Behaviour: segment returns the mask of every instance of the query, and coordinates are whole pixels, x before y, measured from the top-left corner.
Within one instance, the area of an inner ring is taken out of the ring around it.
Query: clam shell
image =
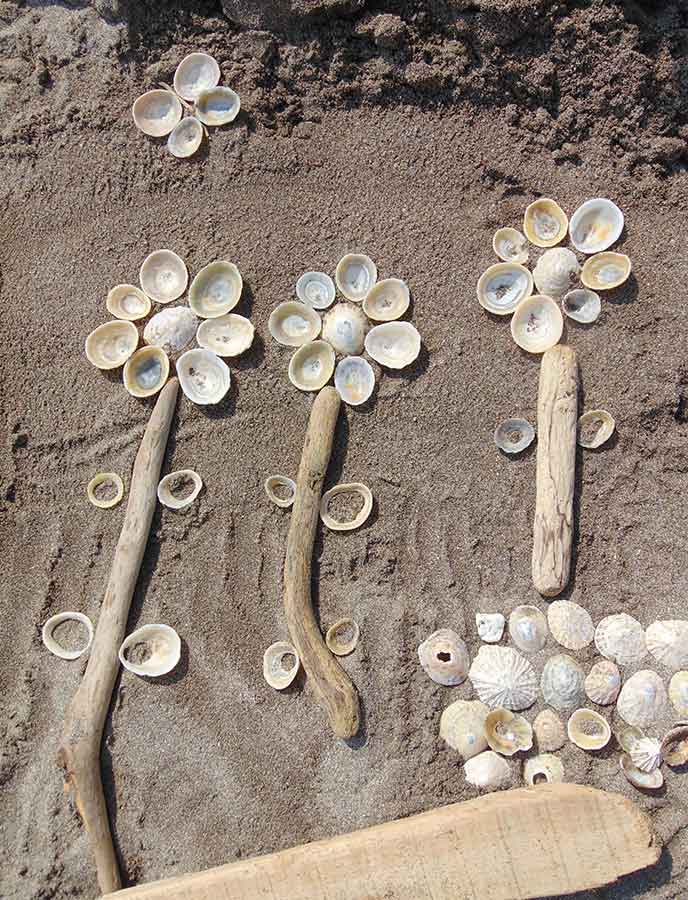
[[[435,683],[447,686],[453,686],[463,683],[467,677],[470,664],[470,656],[465,642],[452,629],[440,629],[429,636],[418,648],[418,654],[421,666],[426,673]]]
[[[563,747],[566,741],[566,732],[559,716],[551,709],[545,709],[538,714],[533,723],[533,729],[535,741],[540,752],[549,752],[558,750]]]
[[[150,677],[158,677],[168,673],[175,668],[181,658],[181,641],[176,631],[169,626],[162,624],[149,624],[141,627],[127,636],[121,645],[118,654],[121,664],[128,670],[138,675]],[[138,662],[128,658],[132,651],[140,644],[147,646],[148,657]]]
[[[334,281],[325,273],[316,271],[308,271],[301,275],[296,284],[296,293],[299,300],[317,310],[329,308],[335,300],[336,292]]]
[[[202,142],[204,132],[201,122],[193,116],[182,118],[170,134],[167,141],[167,147],[170,153],[177,158],[187,158],[195,154],[198,150]]]
[[[274,504],[282,508],[288,508],[292,506],[294,501],[296,490],[296,482],[292,479],[286,476],[280,475],[271,475],[264,481],[264,488],[267,496]],[[278,495],[275,491],[276,486],[286,487],[289,491],[289,495],[285,498]]]
[[[174,252],[168,249],[162,249],[153,252],[147,256],[140,268],[139,279],[141,287],[147,296],[158,303],[165,304],[177,299],[185,292],[188,282],[188,272],[184,261]]]
[[[298,347],[316,339],[320,333],[323,322],[319,315],[313,308],[298,301],[286,301],[277,306],[270,315],[268,322],[268,328],[273,338],[279,343],[285,346]]]
[[[581,273],[581,280],[584,286],[595,291],[613,289],[624,283],[630,275],[632,267],[630,258],[624,254],[607,251],[588,258],[584,264]]]
[[[263,672],[264,678],[268,685],[278,690],[284,690],[294,681],[300,666],[300,658],[293,645],[284,641],[278,641],[269,646],[264,653],[263,664]]]
[[[124,485],[120,476],[116,473],[98,473],[91,479],[87,487],[87,495],[90,502],[95,506],[99,508],[106,509],[116,506],[122,499],[124,495]],[[96,490],[103,485],[109,485],[114,491],[114,495],[107,497],[99,497]]]
[[[599,750],[608,744],[611,737],[611,729],[609,723],[596,711],[585,708],[579,708],[570,717],[567,724],[567,732],[570,740],[580,748],[586,750]]]
[[[510,766],[504,758],[491,750],[486,750],[472,757],[466,761],[463,768],[467,782],[482,791],[492,791],[506,788],[511,785],[512,778]]]
[[[207,319],[222,317],[231,311],[239,302],[243,287],[243,279],[236,265],[226,260],[217,260],[202,268],[193,279],[189,291],[189,306],[200,318]]]
[[[688,718],[688,671],[678,671],[671,677],[669,688],[669,697],[674,708],[679,717],[684,718]]]
[[[529,605],[520,605],[515,608],[510,615],[508,628],[511,639],[520,650],[527,653],[535,653],[539,651],[545,646],[548,630],[546,619],[544,615],[537,607]]]
[[[591,701],[600,705],[610,705],[617,699],[621,685],[621,675],[616,664],[609,660],[601,660],[593,665],[585,680],[585,692]]]
[[[627,780],[634,786],[641,789],[650,790],[655,790],[661,788],[664,783],[664,778],[660,769],[656,769],[648,773],[642,771],[634,765],[629,754],[625,753],[620,756],[620,768]]]
[[[129,284],[119,284],[112,288],[107,294],[106,306],[109,312],[118,319],[133,321],[140,320],[149,314],[151,307],[151,300],[138,288]]]
[[[644,630],[638,621],[626,613],[621,613],[608,616],[602,619],[595,630],[595,644],[601,655],[621,666],[633,665],[643,659],[647,652]]]
[[[575,255],[571,250],[564,248],[556,248],[545,251],[539,259],[533,271],[533,277],[538,293],[554,298],[558,298],[571,289],[577,280],[580,272],[580,266]]]
[[[497,447],[504,452],[510,454],[520,453],[531,444],[535,436],[535,429],[527,420],[518,418],[510,418],[500,423],[494,431],[494,441]]]
[[[662,758],[672,767],[685,765],[688,761],[688,724],[681,723],[670,730],[664,737],[660,746],[660,753]]]
[[[293,355],[289,363],[288,376],[292,384],[303,391],[318,391],[331,379],[335,366],[335,353],[330,344],[323,340],[315,340],[300,346]]]
[[[402,321],[395,321],[381,324],[373,327],[365,337],[365,349],[372,358],[381,365],[393,369],[401,369],[413,363],[420,353],[421,341],[419,333],[411,323]]]
[[[479,278],[476,290],[478,300],[481,306],[489,312],[498,315],[510,315],[516,309],[517,305],[532,293],[533,287],[533,277],[529,270],[520,264],[503,262],[490,266]]]
[[[363,301],[377,280],[377,266],[366,254],[352,253],[344,256],[337,265],[335,275],[335,282],[341,294],[349,300],[359,303]]]
[[[449,746],[460,754],[463,760],[467,760],[488,748],[484,725],[490,708],[479,701],[470,701],[458,700],[449,705],[442,713],[439,732],[440,736]]]
[[[135,351],[139,340],[139,336],[136,326],[130,321],[116,319],[105,323],[94,329],[87,337],[85,343],[85,353],[90,363],[101,370],[110,370],[123,365]]]
[[[513,756],[516,752],[528,750],[532,747],[533,739],[532,727],[524,717],[504,708],[499,708],[490,712],[486,717],[484,726],[486,739],[492,750],[506,756]]]
[[[42,628],[42,640],[47,649],[54,655],[62,659],[73,660],[83,655],[91,646],[94,634],[94,629],[91,621],[88,616],[80,612],[66,611],[54,615],[47,619]],[[65,648],[54,636],[54,632],[60,624],[67,621],[77,621],[87,629],[86,642],[80,649],[72,650]]]
[[[347,356],[337,364],[334,380],[335,387],[342,400],[348,404],[356,406],[362,404],[368,400],[372,394],[375,384],[375,372],[365,358],[358,356]]]
[[[241,103],[239,95],[229,87],[217,86],[201,91],[197,96],[195,102],[195,115],[205,126],[219,126],[227,124],[235,119],[240,111]]]
[[[186,305],[164,309],[152,316],[146,325],[143,334],[144,342],[148,345],[159,347],[169,353],[176,353],[184,349],[194,338],[198,324],[198,319]]]
[[[573,602],[565,600],[559,600],[551,603],[548,608],[547,617],[550,632],[556,641],[562,646],[569,650],[581,650],[592,642],[595,630],[591,616],[584,608]]]
[[[530,353],[542,353],[559,343],[563,330],[563,315],[558,305],[552,298],[537,294],[528,297],[516,307],[510,323],[512,337],[518,346]]]
[[[530,786],[535,786],[542,783],[560,783],[564,781],[564,767],[560,760],[554,755],[547,753],[542,753],[525,761],[523,769],[523,773],[524,781]]]
[[[163,89],[156,89],[147,92],[137,98],[132,107],[132,115],[136,127],[145,134],[154,137],[160,137],[169,134],[174,128],[182,117],[182,105],[178,97],[170,91]]]
[[[628,679],[621,689],[617,703],[617,712],[626,723],[640,727],[646,727],[665,714],[668,698],[662,679],[652,670],[640,670]]]
[[[331,488],[323,494],[320,505],[320,516],[324,525],[331,530],[340,531],[347,531],[359,528],[366,522],[372,510],[373,504],[373,494],[365,484],[359,483],[342,483]],[[333,518],[329,511],[329,505],[333,497],[343,493],[356,493],[363,499],[363,505],[354,518],[347,522],[342,522]]]
[[[530,242],[540,247],[551,247],[559,243],[567,235],[568,221],[566,214],[556,202],[548,198],[540,198],[529,205],[524,213],[523,231]]]
[[[469,670],[469,678],[480,700],[493,708],[502,707],[512,710],[520,710],[531,706],[536,700],[538,689],[537,680],[534,669],[529,661],[512,648],[482,645]]]
[[[166,382],[169,374],[169,359],[166,353],[160,347],[148,346],[137,351],[125,364],[123,372],[123,382],[126,389],[133,397],[141,398],[151,396],[160,391]]]
[[[200,347],[210,350],[222,357],[235,357],[249,349],[253,342],[255,331],[253,324],[245,317],[234,313],[230,313],[216,318],[205,319],[201,322],[196,333],[196,340]]]
[[[601,301],[598,293],[585,288],[583,289],[574,289],[565,294],[562,301],[562,309],[566,316],[580,323],[589,324],[597,320],[601,311]]]
[[[322,336],[334,349],[338,353],[344,355],[357,355],[363,350],[365,337],[368,327],[368,321],[361,308],[353,306],[348,303],[339,303],[325,314],[322,326]]]
[[[173,82],[174,89],[179,96],[188,101],[195,101],[202,92],[218,85],[221,75],[219,65],[213,57],[203,52],[193,52],[184,57],[176,69]]]
[[[577,425],[577,440],[579,445],[587,449],[596,449],[607,441],[611,436],[615,427],[615,422],[611,415],[605,410],[591,410],[584,413],[579,417]]]
[[[571,242],[578,251],[587,254],[594,254],[606,250],[616,242],[621,235],[624,225],[624,217],[622,211],[610,200],[603,198],[594,198],[583,203],[572,215],[569,224],[569,233]]]
[[[526,238],[519,230],[509,227],[502,227],[495,232],[492,244],[494,252],[498,256],[500,260],[511,263],[524,264],[527,262],[529,255],[528,243]]]
[[[325,637],[326,645],[335,656],[346,656],[353,652],[357,645],[360,635],[360,630],[358,625],[352,618],[342,618],[333,624],[328,630]]]
[[[622,722],[615,732],[615,736],[618,743],[622,750],[629,754],[639,742],[645,738],[645,736],[641,729],[636,726],[628,725]]]
[[[476,613],[475,617],[477,630],[480,638],[487,643],[496,643],[501,640],[505,626],[505,617],[500,613]]]
[[[653,738],[644,737],[637,741],[635,745],[629,753],[632,763],[639,769],[644,772],[648,773],[653,771],[659,767],[662,761],[662,746],[661,742]]]
[[[177,362],[176,367],[180,385],[185,395],[193,402],[199,405],[208,405],[215,404],[221,401],[229,389],[231,380],[229,368],[223,360],[210,350],[195,348],[184,353]]]
[[[559,654],[550,658],[545,665],[541,677],[541,688],[546,703],[560,711],[575,709],[583,702],[585,696],[584,687],[585,675],[584,671],[577,661],[567,654]]]
[[[371,288],[363,301],[362,308],[369,319],[380,322],[386,322],[398,319],[407,311],[410,303],[410,295],[409,288],[403,280],[392,278],[387,278],[378,282]]]
[[[203,486],[202,478],[193,470],[185,469],[170,473],[163,477],[159,483],[157,490],[157,495],[159,502],[170,509],[179,510],[191,504],[197,497]],[[193,485],[190,493],[181,497],[173,492],[179,482],[187,483],[191,481]]]
[[[674,672],[688,667],[688,621],[682,620],[667,620],[653,622],[647,629],[645,635],[647,648],[652,656],[659,662]]]

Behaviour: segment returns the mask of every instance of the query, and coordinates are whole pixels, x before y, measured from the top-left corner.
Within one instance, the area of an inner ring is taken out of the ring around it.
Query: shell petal
[[[365,484],[359,483],[347,483],[337,485],[325,492],[322,497],[320,507],[320,516],[324,525],[331,530],[340,531],[347,531],[359,528],[366,522],[372,510],[373,504],[373,494]],[[341,522],[333,518],[329,512],[329,506],[331,499],[341,493],[357,493],[363,500],[363,505],[353,520],[346,522]]]
[[[185,469],[170,473],[163,477],[158,486],[157,491],[157,495],[159,502],[170,509],[179,510],[191,504],[197,497],[203,486],[202,478],[193,470]],[[187,495],[180,497],[173,492],[173,486],[181,480],[185,482],[191,481],[193,485],[191,492]]]
[[[42,640],[47,649],[54,655],[67,660],[73,660],[78,658],[89,649],[93,641],[94,629],[91,620],[84,614],[79,612],[65,611],[52,616],[44,623],[42,630]],[[67,621],[76,621],[85,626],[87,633],[87,640],[82,648],[75,650],[70,650],[62,646],[53,634],[57,627]]]
[[[141,627],[127,636],[119,649],[119,659],[123,666],[128,670],[138,675],[150,677],[158,677],[172,671],[179,662],[181,655],[181,641],[176,631],[169,626],[162,624],[149,624]],[[129,658],[129,653],[135,650],[138,645],[145,645],[148,656],[139,662]]]

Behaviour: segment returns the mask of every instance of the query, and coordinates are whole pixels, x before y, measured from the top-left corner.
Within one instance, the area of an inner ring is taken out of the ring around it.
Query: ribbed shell
[[[547,614],[549,629],[555,640],[562,646],[570,650],[581,650],[592,642],[595,630],[591,616],[584,608],[573,602],[565,600],[559,600],[550,604]]]
[[[623,720],[629,724],[641,727],[647,726],[663,715],[666,710],[667,696],[663,681],[658,674],[651,670],[641,670],[626,681],[621,690],[617,704],[617,711]]]
[[[615,701],[619,693],[621,685],[621,676],[617,665],[609,660],[601,660],[593,665],[585,681],[585,691],[589,699],[600,705],[609,705]]]
[[[675,711],[680,718],[688,718],[688,671],[681,671],[674,674],[671,679],[669,687],[669,696]]]
[[[493,708],[502,707],[513,710],[528,708],[536,699],[538,690],[537,679],[534,669],[528,660],[511,648],[483,645],[480,649],[471,666],[468,676],[481,701]]]
[[[647,653],[644,630],[638,621],[626,613],[621,613],[605,617],[598,625],[595,632],[595,644],[601,655],[623,666],[632,665],[640,661]]]
[[[560,749],[566,743],[567,737],[566,731],[561,720],[554,710],[550,709],[545,709],[538,714],[533,723],[533,731],[539,752],[552,752]]]
[[[545,701],[556,709],[561,710],[569,710],[580,706],[584,699],[584,687],[585,675],[584,671],[577,661],[567,654],[559,654],[549,659],[545,665],[541,679],[541,687]]]
[[[674,672],[688,667],[688,621],[682,620],[666,620],[653,622],[646,630],[646,644],[649,651],[656,660]]]
[[[662,746],[659,740],[645,737],[638,741],[629,754],[634,765],[643,772],[652,772],[660,766],[662,759]]]

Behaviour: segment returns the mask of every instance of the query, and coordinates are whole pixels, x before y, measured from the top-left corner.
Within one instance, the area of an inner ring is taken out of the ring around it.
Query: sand
[[[608,196],[623,207],[628,225],[619,246],[633,259],[633,279],[604,299],[601,319],[590,328],[568,323],[565,336],[579,354],[583,407],[604,407],[616,417],[618,431],[603,449],[578,455],[574,572],[566,595],[600,617],[623,609],[647,625],[655,619],[685,616],[688,591],[686,285],[687,127],[685,6],[647,3],[397,3],[381,18],[355,3],[301,21],[298,0],[274,19],[257,21],[253,4],[225,4],[236,21],[229,24],[219,3],[179,3],[155,12],[140,4],[0,4],[2,256],[2,506],[3,614],[0,629],[0,895],[9,900],[89,898],[98,894],[87,838],[64,796],[55,757],[63,714],[86,664],[55,659],[40,644],[40,626],[51,613],[74,608],[96,620],[124,510],[94,510],[84,487],[98,470],[129,474],[152,404],[129,397],[116,374],[96,372],[82,353],[87,332],[106,319],[105,296],[112,284],[135,280],[145,254],[164,245],[182,254],[192,274],[215,257],[231,258],[241,269],[246,287],[237,312],[250,316],[258,331],[252,350],[233,364],[229,399],[209,410],[180,401],[164,471],[193,466],[206,482],[198,502],[181,513],[157,510],[128,626],[159,621],[175,626],[184,640],[182,664],[157,682],[125,673],[117,683],[101,763],[119,852],[128,884],[174,875],[332,835],[474,796],[452,751],[437,738],[440,712],[451,700],[471,696],[469,683],[453,689],[433,685],[417,664],[416,647],[436,627],[451,627],[465,636],[472,656],[479,646],[473,615],[530,602],[546,609],[529,580],[535,470],[534,448],[513,461],[495,451],[491,433],[502,418],[521,414],[534,422],[539,361],[517,350],[506,322],[487,316],[474,299],[477,276],[493,259],[490,236],[499,225],[519,225],[525,206],[540,194],[555,197],[569,214],[588,196]],[[375,513],[360,532],[321,534],[316,548],[314,588],[322,627],[351,614],[362,628],[359,649],[341,662],[360,691],[366,721],[351,746],[335,740],[303,679],[282,695],[267,688],[260,671],[264,647],[287,636],[281,601],[281,574],[289,515],[268,503],[261,484],[272,473],[296,474],[311,401],[286,380],[289,352],[269,339],[266,318],[306,268],[332,272],[343,251],[368,251],[382,274],[406,279],[413,294],[410,318],[422,333],[424,351],[408,371],[381,374],[374,403],[341,414],[328,482],[363,480],[376,495]],[[133,128],[128,108],[140,92],[172,76],[177,61],[194,48],[213,52],[244,105],[236,124],[214,132],[198,157],[182,163]],[[593,896],[675,898],[688,895],[688,793],[685,773],[666,769],[666,788],[652,796],[636,792],[620,775],[616,750],[589,756],[569,744],[560,753],[568,779],[623,793],[647,811],[666,848],[658,867]],[[538,672],[557,648],[552,639],[532,660]],[[596,654],[589,647],[577,655],[587,669]]]

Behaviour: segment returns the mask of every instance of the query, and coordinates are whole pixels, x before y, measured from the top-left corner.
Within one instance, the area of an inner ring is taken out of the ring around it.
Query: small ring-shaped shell
[[[320,516],[324,525],[331,530],[340,531],[347,531],[359,528],[366,522],[372,510],[373,502],[373,496],[370,490],[364,483],[347,483],[334,486],[323,495],[320,506]],[[341,493],[358,493],[364,501],[361,509],[353,520],[346,522],[339,522],[329,514],[329,504],[333,497]]]
[[[342,618],[331,626],[328,630],[325,638],[327,646],[334,655],[341,656],[346,656],[353,652],[357,645],[360,634],[360,629],[357,623],[351,618]],[[347,640],[343,639],[340,634],[344,629],[348,629],[352,631],[352,636]]]
[[[577,425],[578,437],[578,444],[585,449],[596,449],[608,441],[615,429],[615,421],[611,415],[605,410],[591,410],[584,413],[579,417]],[[598,429],[591,439],[586,437],[583,430],[587,425],[599,423]]]
[[[276,505],[282,508],[290,508],[295,500],[296,484],[294,480],[286,476],[277,474],[269,476],[265,481],[264,486],[265,492],[268,498]],[[276,493],[274,488],[278,486],[287,487],[290,491],[290,495],[286,498],[281,498]]]
[[[295,648],[290,643],[283,641],[272,643],[265,651],[263,661],[263,672],[266,682],[275,689],[284,690],[294,681],[300,666],[300,658]],[[281,662],[287,656],[293,656],[295,661],[291,668],[285,670]]]
[[[92,478],[87,487],[87,495],[90,502],[95,506],[102,509],[108,509],[117,505],[122,499],[124,495],[124,485],[120,476],[116,473],[98,473]],[[111,482],[116,489],[116,493],[114,497],[104,500],[98,498],[95,493],[96,489],[105,482]]]
[[[70,660],[77,659],[90,648],[94,634],[94,630],[91,620],[83,613],[68,611],[51,616],[43,625],[42,634],[42,640],[47,649],[56,656],[63,659]],[[87,631],[87,642],[80,650],[67,650],[54,638],[53,633],[56,627],[66,621],[76,621],[84,625]]]
[[[202,478],[193,470],[186,469],[170,473],[162,478],[157,489],[158,500],[166,507],[177,510],[185,507],[191,504],[196,498],[200,492],[203,486]],[[193,482],[194,486],[192,491],[189,495],[182,498],[176,497],[172,492],[171,485],[175,479],[182,477],[187,478]]]

